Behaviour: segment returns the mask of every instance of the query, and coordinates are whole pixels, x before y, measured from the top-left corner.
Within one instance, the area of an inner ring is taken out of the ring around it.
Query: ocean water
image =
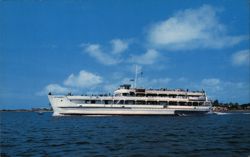
[[[52,113],[45,113],[42,115],[32,112],[1,112],[1,156],[95,156],[133,156],[137,157],[142,156],[198,156],[207,157],[216,156],[220,157],[227,156],[250,156],[250,113],[217,114],[201,116],[105,116],[83,116],[61,117],[51,117]]]

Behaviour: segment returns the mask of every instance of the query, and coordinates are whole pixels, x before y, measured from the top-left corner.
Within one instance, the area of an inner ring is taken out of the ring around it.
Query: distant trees
[[[213,102],[213,106],[219,106],[220,105],[218,100],[216,100]]]
[[[225,107],[229,110],[243,110],[250,109],[250,103],[245,104],[233,103],[232,102],[226,103],[222,103],[217,100],[214,100],[212,103],[213,107]]]
[[[250,111],[250,103],[246,103],[248,104],[243,104],[240,106],[244,109],[249,109]]]

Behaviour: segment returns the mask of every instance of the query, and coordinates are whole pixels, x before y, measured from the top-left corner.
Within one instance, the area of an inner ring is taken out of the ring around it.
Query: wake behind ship
[[[163,88],[161,89],[131,88],[131,85],[125,84],[120,86],[117,90],[115,90],[113,95],[80,95],[76,96],[72,95],[52,95],[50,92],[48,96],[51,105],[53,109],[53,116],[72,115],[172,115],[195,114],[203,114],[211,111],[211,101],[208,100],[206,94],[203,90],[201,91],[193,91],[177,89],[171,90]]]

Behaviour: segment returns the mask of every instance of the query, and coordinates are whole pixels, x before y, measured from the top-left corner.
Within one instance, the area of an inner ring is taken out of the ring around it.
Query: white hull
[[[55,116],[72,115],[173,115],[197,113],[206,113],[210,111],[210,106],[174,106],[168,105],[170,106],[156,105],[145,105],[123,104],[79,104],[73,103],[66,97],[68,96],[53,96],[49,95],[49,100],[53,109],[53,115]]]
[[[144,109],[125,109],[119,108],[115,109],[107,108],[84,108],[80,109],[65,109],[60,111],[62,112],[54,112],[53,116],[68,115],[175,115],[174,110],[160,109],[150,110]]]

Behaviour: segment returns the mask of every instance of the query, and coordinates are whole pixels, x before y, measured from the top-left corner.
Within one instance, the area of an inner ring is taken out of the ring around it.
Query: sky
[[[200,90],[204,89],[211,100],[217,99],[221,102],[227,102],[250,103],[250,66],[249,33],[249,0],[216,0],[212,1],[204,0],[189,0],[185,1],[177,0],[145,0],[141,1],[125,0],[43,0],[37,1],[29,0],[17,1],[13,0],[9,1],[0,0],[0,108],[7,109],[49,107],[47,93],[58,94],[66,94],[70,92],[74,94],[85,94],[112,93],[120,84],[129,83],[135,74],[135,67],[138,66],[138,80],[137,87],[150,88],[179,88],[193,90]]]

